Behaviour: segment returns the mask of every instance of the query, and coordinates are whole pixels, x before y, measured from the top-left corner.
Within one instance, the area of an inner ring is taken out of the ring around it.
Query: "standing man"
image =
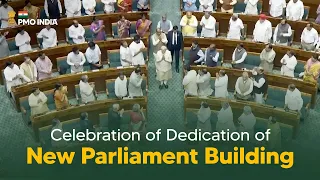
[[[303,100],[301,96],[301,92],[296,88],[294,84],[290,84],[288,87],[285,97],[285,105],[284,109],[287,110],[298,111],[296,112],[301,113],[301,110],[303,106]]]
[[[157,25],[157,28],[160,28],[162,32],[166,34],[167,36],[168,32],[172,31],[173,27],[172,23],[171,21],[167,19],[167,15],[166,14],[162,16],[162,20],[159,21]]]
[[[204,102],[202,102],[201,105],[201,107],[197,113],[197,119],[198,117],[197,125],[197,129],[199,129],[203,132],[212,132],[211,121],[211,116],[212,112],[210,108],[208,103]]]
[[[243,38],[245,35],[244,29],[244,25],[241,19],[239,17],[238,19],[238,14],[233,14],[231,18],[230,19],[229,23],[229,27],[227,35],[228,40],[229,39],[233,39],[240,40],[242,36]]]
[[[20,69],[21,73],[27,77],[32,82],[33,82],[37,81],[37,70],[36,66],[33,61],[32,61],[28,55],[27,54],[24,58],[24,62],[20,65]]]
[[[23,82],[30,82],[30,79],[29,79],[24,75],[23,74],[20,70],[18,66],[11,62],[6,62],[6,68],[4,70],[4,77],[6,81],[7,91],[7,92],[11,93],[11,87],[17,86],[23,84]]]
[[[229,132],[233,132],[237,130],[236,129],[233,119],[233,114],[232,109],[229,103],[227,102],[223,102],[222,100],[221,104],[222,108],[221,109],[217,114],[218,120],[216,124],[216,129],[218,132],[225,131],[225,132],[229,130]]]
[[[28,100],[29,105],[31,109],[31,116],[34,116],[47,113],[48,111],[49,113],[49,109],[47,105],[47,99],[46,95],[42,92],[40,91],[38,87],[34,87],[32,90],[32,93],[29,95]]]
[[[248,73],[247,72],[243,72],[242,76],[237,79],[235,87],[236,93],[235,95],[236,99],[245,100],[251,100],[251,94],[253,90],[253,82],[249,77]]]
[[[212,16],[211,16],[209,12],[205,12],[205,14],[202,18],[200,24],[202,26],[201,37],[208,37],[215,38],[217,34],[216,30],[215,26],[216,28],[216,19]]]
[[[232,64],[234,68],[236,68],[240,69],[244,68],[244,61],[247,56],[247,53],[245,49],[244,50],[244,46],[243,43],[240,43],[236,48],[233,53],[232,58]]]
[[[123,72],[120,72],[119,75],[115,81],[115,94],[117,98],[122,99],[124,98],[122,97],[127,97],[128,95],[127,79],[125,75],[124,76]]]
[[[304,13],[304,5],[302,1],[300,0],[290,0],[287,6],[286,11],[286,16],[288,20],[295,21],[301,21],[303,17]]]
[[[69,35],[72,39],[74,44],[80,44],[85,42],[85,36],[84,38],[85,32],[85,30],[81,24],[79,24],[77,20],[73,20],[73,25],[72,25],[68,28],[69,34]]]
[[[288,24],[286,19],[282,19],[280,23],[276,26],[274,33],[273,38],[274,43],[278,45],[286,46],[291,45],[288,43],[291,43],[292,30],[290,25]]]
[[[82,0],[83,6],[84,9],[86,14],[89,15],[93,15],[95,14],[96,0]]]
[[[214,8],[213,10],[213,3],[216,1],[214,0],[199,0],[200,5],[199,7],[199,11],[202,12],[213,12]]]
[[[252,70],[253,77],[251,79],[253,82],[253,90],[255,98],[255,102],[259,103],[260,104],[264,104],[264,100],[263,99],[264,95],[267,91],[268,87],[268,83],[266,78],[265,77],[263,68],[259,67],[260,68],[256,68]]]
[[[81,1],[79,0],[64,0],[65,7],[66,11],[66,16],[68,17],[72,17],[81,16]]]
[[[19,46],[19,53],[22,53],[27,52],[32,50],[30,43],[31,39],[29,35],[26,31],[23,30],[25,29],[19,29],[17,35],[15,37],[15,43],[18,48]]]
[[[174,57],[175,57],[175,68],[177,73],[179,73],[179,66],[180,52],[184,45],[183,44],[183,36],[182,32],[178,30],[178,26],[174,26],[172,31],[169,31],[167,36],[168,44],[168,49],[171,53],[171,56]]]
[[[0,58],[6,57],[10,55],[10,52],[9,47],[7,42],[6,37],[7,36],[9,32],[7,31],[5,32],[0,32]]]
[[[304,29],[301,35],[301,46],[303,50],[309,51],[313,51],[318,43],[319,37],[317,30],[314,28],[313,27],[312,23],[308,23],[306,27]]]
[[[168,42],[166,35],[162,32],[160,28],[157,28],[156,31],[156,33],[152,35],[152,43],[154,47],[154,51],[153,54],[155,55],[161,50],[162,46],[166,46],[166,45]]]
[[[85,104],[92,102],[96,100],[96,96],[95,89],[94,85],[89,83],[89,79],[87,75],[83,75],[82,77],[81,75],[81,79],[79,83],[79,86],[81,98],[81,102]]]
[[[38,57],[35,62],[36,67],[38,72],[38,79],[39,81],[45,79],[50,78],[52,73],[52,67],[53,65],[50,59],[46,56],[44,52],[40,52]]]
[[[196,81],[198,85],[198,95],[201,97],[207,97],[212,95],[213,91],[211,87],[210,81],[211,79],[211,74],[206,70],[208,69],[203,69],[198,71],[197,79]]]
[[[215,88],[215,97],[226,98],[229,96],[228,91],[228,76],[225,72],[224,70],[220,70],[219,73],[216,73]]]
[[[115,10],[115,8],[116,0],[101,0],[101,1],[104,5],[104,12],[107,14],[113,13]]]
[[[234,6],[237,2],[237,0],[220,0],[218,1],[222,4],[221,8],[221,12],[232,13],[233,13],[234,7]]]
[[[246,7],[244,13],[244,14],[251,15],[256,15],[260,14],[258,12],[258,7],[257,7],[259,0],[244,0],[245,5],[246,3]]]
[[[269,12],[272,17],[283,17],[285,16],[286,8],[286,0],[269,0]]]
[[[162,46],[160,50],[157,52],[156,56],[155,60],[156,59],[157,80],[160,81],[159,89],[162,89],[164,86],[166,89],[168,88],[167,81],[172,78],[172,66],[171,68],[172,59],[170,51],[168,51],[166,46]]]
[[[249,133],[250,141],[253,140],[254,140],[255,134],[254,128],[256,123],[256,118],[252,112],[251,107],[249,106],[245,106],[243,110],[243,114],[238,118],[238,122],[240,126],[240,128],[239,128],[241,132],[247,132]]]
[[[191,70],[190,67],[191,66],[185,66],[184,72],[185,76],[184,75],[183,83],[182,83],[184,87],[185,95],[186,96],[198,96],[197,78],[197,72],[195,70]]]
[[[139,35],[135,35],[133,40],[132,42],[129,46],[129,48],[132,54],[132,65],[145,65],[145,61],[143,52],[145,49],[146,48],[144,44],[141,40]]]
[[[77,47],[73,47],[72,52],[70,52],[67,56],[67,62],[71,67],[71,73],[74,73],[83,72],[83,66],[86,61],[84,54],[82,52],[81,53]]]
[[[273,64],[276,55],[275,50],[274,52],[272,44],[268,44],[269,45],[266,45],[265,49],[263,49],[262,53],[261,51],[260,58],[261,62],[259,66],[263,68],[265,72],[270,73],[274,72],[273,71],[274,62]]]
[[[126,41],[122,41],[121,43],[120,50],[120,60],[121,64],[123,67],[127,67],[131,65],[132,63],[132,53],[130,52],[130,48],[129,48],[127,43]]]
[[[294,77],[294,71],[297,64],[297,60],[295,56],[294,57],[294,52],[292,51],[288,51],[281,60],[280,62],[282,63],[281,71],[281,75],[292,77]]]
[[[145,76],[143,73],[141,76],[141,70],[139,66],[132,72],[132,73],[129,80],[129,84],[128,89],[130,98],[131,97],[142,97],[143,95],[142,87],[141,87],[143,80]]]
[[[62,8],[60,0],[45,0],[44,3],[44,8],[47,18],[52,19],[60,19],[62,15]]]
[[[37,38],[39,38],[43,39],[42,46],[43,49],[45,49],[57,46],[57,37],[56,30],[49,25],[48,25],[40,31],[37,36]]]
[[[197,37],[197,31],[198,21],[196,17],[191,13],[193,12],[188,11],[182,18],[180,22],[180,26],[182,27],[182,32],[184,36],[195,37]]]
[[[120,111],[120,105],[118,104],[113,104],[108,113],[108,127],[109,131],[113,131],[118,132],[116,131],[120,130],[121,124],[121,120],[123,116],[124,110],[125,109],[121,109]]]
[[[100,49],[98,45],[91,41],[91,42],[88,43],[88,47],[85,53],[85,56],[87,60],[90,65],[91,70],[99,69],[103,68],[103,66],[101,62],[101,53]]]
[[[260,14],[259,18],[260,18],[255,25],[255,28],[253,32],[253,41],[257,42],[268,43],[270,42],[272,35],[272,25],[271,23],[267,18],[265,14]]]
[[[189,61],[188,66],[195,65],[193,64],[197,65],[201,65],[204,60],[205,56],[197,41],[193,41],[192,43],[192,47],[190,49],[189,54],[190,58],[189,56]]]
[[[219,58],[219,53],[216,49],[216,45],[215,44],[211,44],[205,51],[205,58],[204,60],[205,64],[209,67],[213,67],[217,66],[217,65]]]
[[[196,0],[183,0],[184,4],[184,11],[191,11],[192,12],[193,11],[197,11],[197,7],[195,3],[196,3]]]
[[[8,5],[7,0],[3,0],[1,1],[0,12],[1,28],[1,29],[4,28],[11,27],[12,25],[16,25],[15,21],[14,23],[9,23],[9,13],[14,13],[15,15],[15,13],[12,7]]]

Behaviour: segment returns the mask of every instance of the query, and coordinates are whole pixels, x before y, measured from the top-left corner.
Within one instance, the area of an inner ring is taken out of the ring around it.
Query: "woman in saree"
[[[119,18],[121,19],[117,22],[118,30],[118,34],[119,38],[126,38],[130,36],[130,28],[131,22],[125,19],[124,15],[123,15]]]
[[[131,112],[130,113],[130,123],[131,121],[129,128],[132,132],[139,132],[144,131],[145,125],[145,119],[146,121],[143,111],[143,107],[139,107],[141,106],[138,104],[134,104]]]
[[[314,54],[307,62],[305,66],[305,69],[303,81],[314,83],[317,83],[319,76],[320,71],[320,67],[319,56],[316,54]]]
[[[90,25],[90,29],[93,33],[93,36],[94,40],[106,40],[106,35],[105,28],[103,20],[99,20],[95,17],[94,16],[92,24]]]
[[[54,94],[54,99],[56,107],[56,110],[60,110],[67,109],[70,105],[69,106],[69,101],[67,95],[68,94],[67,87],[62,85],[63,84],[58,83],[55,85]]]
[[[140,37],[149,36],[150,34],[149,30],[152,23],[152,21],[151,21],[147,19],[146,20],[145,14],[142,14],[142,15],[141,19],[138,20],[136,24],[136,31],[137,33]]]
[[[120,13],[121,12],[125,12],[132,11],[132,0],[117,0],[117,4],[119,8]]]

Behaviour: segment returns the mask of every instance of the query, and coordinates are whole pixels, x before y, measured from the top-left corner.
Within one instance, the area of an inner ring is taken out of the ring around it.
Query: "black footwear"
[[[166,89],[168,89],[168,85],[164,85]]]
[[[163,85],[159,85],[159,89],[162,89],[163,87]]]

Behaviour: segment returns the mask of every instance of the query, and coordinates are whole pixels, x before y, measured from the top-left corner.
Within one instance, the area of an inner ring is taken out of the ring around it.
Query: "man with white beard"
[[[215,97],[226,98],[228,97],[228,76],[225,72],[224,70],[220,70],[219,73],[216,73],[215,88]]]
[[[228,129],[230,133],[236,131],[236,128],[233,121],[233,113],[231,107],[228,102],[221,102],[221,106],[222,106],[221,110],[217,113],[218,120],[216,124],[216,131],[221,132],[222,130],[226,132]]]
[[[81,1],[79,0],[64,0],[65,7],[66,11],[66,16],[68,17],[72,17],[81,16]]]
[[[281,70],[281,75],[292,77],[294,77],[294,71],[297,64],[297,60],[295,56],[294,57],[294,52],[292,51],[288,51],[281,60],[282,61],[280,61],[282,65]]]
[[[197,82],[197,72],[195,70],[191,70],[190,67],[191,66],[185,66],[184,72],[185,74],[183,81],[183,83],[182,83],[184,87],[185,92],[185,96],[198,96],[198,91]]]
[[[199,0],[200,5],[199,7],[199,11],[202,12],[212,12],[213,10],[213,4],[215,0]]]
[[[284,109],[287,110],[287,109],[289,110],[296,111],[300,113],[301,110],[303,106],[303,100],[301,96],[301,92],[296,88],[294,84],[290,84],[288,87],[285,98],[285,105]]]
[[[256,122],[256,118],[253,114],[250,106],[245,106],[243,110],[243,114],[238,118],[238,122],[240,126],[239,129],[242,132],[248,132],[249,134],[250,140],[253,140],[254,138],[255,133],[254,129]]]
[[[141,85],[145,75],[143,73],[141,76],[141,70],[139,66],[132,72],[132,73],[129,80],[129,84],[128,89],[130,98],[131,97],[139,97],[143,96],[143,93]]]
[[[200,22],[201,27],[202,25],[201,37],[210,37],[215,38],[217,33],[216,34],[216,29],[215,27],[216,23],[216,19],[212,16],[211,16],[209,12],[205,12],[205,14],[202,18]]]
[[[96,0],[82,0],[83,6],[84,9],[86,14],[88,15],[92,15],[95,14]]]
[[[56,30],[49,25],[48,25],[40,31],[37,36],[37,38],[42,38],[43,40],[42,45],[43,47],[41,48],[46,49],[52,47],[58,46],[57,45],[57,37]]]
[[[113,13],[115,10],[115,6],[114,8],[116,1],[117,0],[101,0],[101,2],[105,5],[104,8],[104,12],[108,14],[111,13]]]
[[[290,0],[288,4],[287,5],[286,12],[286,16],[288,20],[294,21],[298,21],[302,20],[304,13],[304,5],[302,1],[300,0]]]
[[[73,20],[73,25],[72,25],[68,28],[69,34],[69,35],[72,39],[75,44],[80,44],[85,42],[84,33],[85,35],[85,30],[81,24],[79,24],[77,20]]]
[[[164,86],[166,89],[168,88],[167,81],[172,78],[172,73],[171,66],[172,60],[171,53],[167,48],[166,46],[162,46],[161,48],[162,49],[158,51],[155,58],[156,58],[156,64],[157,80],[160,81],[159,89],[162,89]]]
[[[211,78],[211,74],[206,70],[208,69],[202,69],[204,70],[199,70],[198,73],[197,77],[197,81],[196,81],[198,85],[198,95],[201,97],[206,97],[212,95],[213,90],[212,90],[210,82]]]
[[[115,81],[115,94],[117,98],[122,99],[128,95],[127,80],[126,76],[122,73],[124,72],[120,72],[120,73],[116,80]]]
[[[79,86],[81,98],[82,103],[86,104],[92,102],[96,100],[95,87],[88,82],[89,79],[87,75],[83,75],[81,78],[80,83],[79,81]]]
[[[253,40],[256,42],[269,43],[271,39],[272,35],[272,25],[271,23],[267,18],[265,14],[260,14],[260,18],[255,25],[255,28],[253,32]]]

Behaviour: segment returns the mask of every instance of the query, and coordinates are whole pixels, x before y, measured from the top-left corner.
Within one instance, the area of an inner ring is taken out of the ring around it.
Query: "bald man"
[[[243,72],[242,76],[237,79],[235,87],[236,92],[235,94],[235,98],[242,100],[250,100],[252,96],[251,95],[251,94],[253,90],[253,82],[249,77],[248,73],[247,72]]]

